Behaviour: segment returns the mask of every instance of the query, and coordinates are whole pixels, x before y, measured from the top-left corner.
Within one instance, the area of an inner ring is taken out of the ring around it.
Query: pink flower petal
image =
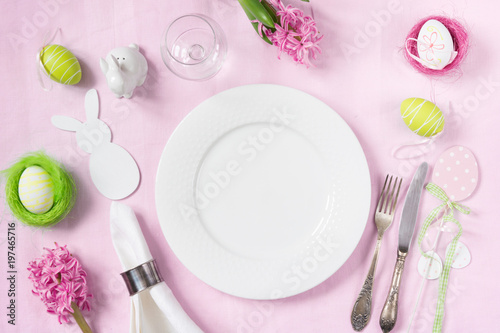
[[[317,54],[322,53],[318,44],[322,40],[323,36],[319,36],[319,32],[314,21],[311,17],[307,16],[299,9],[289,6],[285,7],[280,0],[268,0],[268,2],[276,8],[276,13],[279,19],[279,24],[276,25],[274,31],[266,31],[266,35],[270,40],[278,49],[278,60],[282,53],[286,53],[297,63],[306,65],[306,67],[312,66],[310,59],[316,59]]]
[[[29,278],[33,283],[34,288],[31,293],[38,296],[46,306],[49,313],[57,314],[59,323],[65,323],[69,322],[68,316],[73,312],[71,305],[72,302],[76,303],[79,308],[90,310],[90,304],[87,299],[93,297],[88,291],[85,278],[87,275],[77,260],[67,251],[67,246],[59,247],[56,242],[56,249],[51,249],[45,248],[46,252],[43,256],[32,261],[27,265],[30,272]]]

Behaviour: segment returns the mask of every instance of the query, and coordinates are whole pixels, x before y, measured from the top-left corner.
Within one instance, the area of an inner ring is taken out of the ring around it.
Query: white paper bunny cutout
[[[102,121],[98,119],[99,109],[99,101],[96,89],[90,89],[85,96],[85,109],[87,121],[83,123],[73,118],[65,116],[57,115],[51,118],[52,124],[58,128],[63,130],[76,132],[76,138],[78,146],[86,152],[91,154],[89,164],[90,175],[94,184],[101,194],[110,199],[115,200],[123,199],[133,193],[138,186],[140,179],[140,175],[138,167],[132,156],[122,147],[111,142],[111,132],[109,127]]]

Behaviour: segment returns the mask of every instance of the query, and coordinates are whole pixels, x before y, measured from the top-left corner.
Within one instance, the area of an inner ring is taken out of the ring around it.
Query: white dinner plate
[[[156,180],[156,205],[161,228],[172,250],[183,264],[196,276],[216,289],[232,295],[254,299],[277,299],[301,293],[319,284],[339,269],[357,246],[366,225],[370,204],[371,187],[368,166],[362,149],[353,132],[335,111],[319,100],[303,92],[282,86],[261,84],[238,87],[222,92],[201,103],[181,122],[168,141],[161,157]]]

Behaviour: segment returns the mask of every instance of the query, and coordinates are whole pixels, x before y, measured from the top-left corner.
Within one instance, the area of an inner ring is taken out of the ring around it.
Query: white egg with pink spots
[[[420,275],[428,279],[436,279],[440,277],[442,270],[443,266],[442,261],[438,254],[432,251],[429,251],[425,254],[429,257],[423,256],[420,257],[417,268]]]
[[[458,241],[456,246],[454,255],[452,260],[452,264],[451,267],[456,268],[461,268],[465,267],[470,264],[471,260],[471,254],[467,246],[463,243],[459,241]],[[447,247],[446,252],[446,256],[448,256],[451,248],[451,244],[450,243]]]

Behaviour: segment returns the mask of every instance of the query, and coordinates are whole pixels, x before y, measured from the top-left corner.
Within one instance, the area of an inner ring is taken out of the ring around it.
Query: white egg
[[[52,179],[48,172],[39,166],[30,166],[24,170],[20,177],[18,189],[19,199],[25,208],[32,213],[37,214],[44,214],[52,208],[54,199],[54,192]]]
[[[456,268],[461,268],[465,267],[470,264],[471,260],[471,254],[469,250],[465,244],[459,241],[458,241],[456,246],[455,253],[453,258],[451,267]],[[450,243],[447,247],[446,252],[446,254],[448,257],[451,245]]]
[[[453,61],[457,54],[454,48],[454,43],[451,35],[448,29],[439,21],[432,19],[426,22],[421,28],[418,36],[417,49],[419,57],[422,61],[420,62],[426,67],[437,70],[441,70]]]
[[[418,271],[421,276],[430,279],[438,279],[441,274],[443,265],[440,257],[434,251],[429,251],[425,253],[432,258],[428,258],[424,256],[421,256],[418,263]]]

